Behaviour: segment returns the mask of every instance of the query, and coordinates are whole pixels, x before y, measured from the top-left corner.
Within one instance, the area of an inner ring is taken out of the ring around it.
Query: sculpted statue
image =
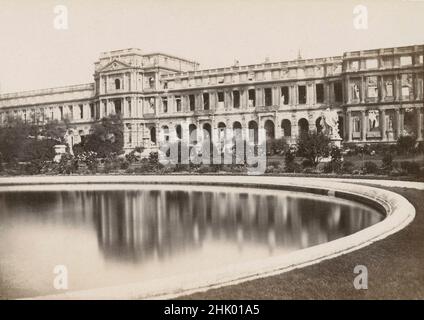
[[[337,111],[327,108],[323,113],[323,118],[325,123],[325,127],[326,127],[329,134],[332,139],[340,139],[339,131],[338,126],[338,115]]]
[[[79,144],[81,142],[81,138],[79,134],[76,134],[72,131],[74,130],[67,130],[67,131],[64,137],[65,141],[69,147],[69,153],[74,156],[73,147],[75,144]]]
[[[356,82],[353,86],[353,93],[354,99],[359,99],[360,97],[360,91],[359,86]]]

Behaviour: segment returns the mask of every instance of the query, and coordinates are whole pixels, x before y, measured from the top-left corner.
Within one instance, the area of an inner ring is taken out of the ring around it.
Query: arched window
[[[115,79],[115,89],[117,90],[121,89],[121,84],[120,79]]]
[[[305,134],[307,134],[309,131],[309,122],[305,118],[301,118],[298,122],[298,127],[299,133],[298,131],[299,136]]]
[[[182,137],[182,129],[181,125],[176,125],[176,135],[178,139],[181,139]]]
[[[150,139],[152,143],[156,144],[156,131],[155,127],[151,127],[150,130]]]
[[[283,121],[282,119],[281,127],[283,132],[283,136],[286,137],[291,137],[291,124],[290,120],[286,119],[284,119]]]
[[[169,136],[169,127],[165,125],[165,126],[162,127],[163,133],[163,137],[166,142],[168,142],[170,137]]]
[[[253,120],[248,123],[249,133],[249,139],[252,140],[252,137],[255,145],[259,144],[258,143],[258,126],[256,121]]]
[[[266,120],[265,125],[264,123],[264,128],[266,132],[266,138],[267,140],[274,139],[275,137],[275,129],[274,122],[271,120]]]

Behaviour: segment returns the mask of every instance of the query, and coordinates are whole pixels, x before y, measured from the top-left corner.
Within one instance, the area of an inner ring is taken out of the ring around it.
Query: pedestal
[[[55,162],[60,162],[62,155],[66,153],[66,145],[55,145],[54,148],[55,152],[55,156],[53,160]]]
[[[341,148],[341,142],[342,140],[339,136],[338,138],[334,137],[335,138],[330,138],[332,145],[337,146],[335,147]]]

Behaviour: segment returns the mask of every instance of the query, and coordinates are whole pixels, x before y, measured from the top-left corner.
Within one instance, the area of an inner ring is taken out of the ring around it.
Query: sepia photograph
[[[424,0],[264,0],[0,0],[0,300],[129,300],[150,301],[157,319],[252,317],[268,319],[266,299],[279,303],[289,300],[424,300]]]

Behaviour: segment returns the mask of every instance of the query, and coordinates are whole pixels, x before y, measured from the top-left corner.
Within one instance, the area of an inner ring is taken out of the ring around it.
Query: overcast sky
[[[0,89],[2,93],[92,82],[93,64],[100,52],[133,47],[141,48],[146,53],[160,51],[198,61],[202,68],[229,66],[237,59],[242,64],[260,63],[268,56],[273,62],[295,59],[300,48],[303,58],[310,58],[339,55],[346,51],[417,44],[424,44],[424,0],[367,0],[361,1],[339,0],[314,1],[304,0],[161,0],[119,0],[113,1],[101,0],[0,0]],[[60,4],[66,5],[68,9],[69,30],[57,30],[52,26],[55,16],[54,7]],[[354,7],[360,3],[368,8],[368,30],[358,30],[353,27]]]

